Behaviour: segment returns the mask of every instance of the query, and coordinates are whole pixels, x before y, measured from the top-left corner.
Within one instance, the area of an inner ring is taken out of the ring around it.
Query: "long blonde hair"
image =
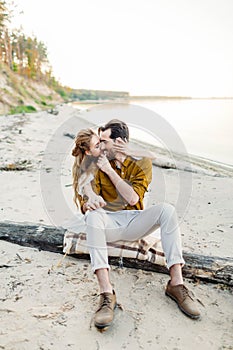
[[[81,175],[85,172],[87,178],[90,173],[94,171],[94,168],[96,168],[96,166],[94,162],[94,158],[90,156],[86,156],[86,151],[90,150],[90,143],[93,135],[96,135],[94,131],[90,129],[83,129],[78,132],[78,133],[75,140],[75,146],[73,150],[72,149],[72,154],[75,158],[72,169],[73,182],[74,196],[74,201],[77,207],[79,207],[78,200],[79,196],[79,179]]]

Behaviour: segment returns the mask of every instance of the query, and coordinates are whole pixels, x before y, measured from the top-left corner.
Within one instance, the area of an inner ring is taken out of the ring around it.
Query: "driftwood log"
[[[0,240],[3,240],[25,246],[37,248],[40,250],[44,250],[58,253],[62,253],[63,239],[65,229],[51,226],[27,223],[0,222]],[[233,286],[233,258],[224,258],[213,256],[206,256],[184,252],[183,255],[186,263],[183,269],[183,276],[197,280],[201,280],[213,283],[221,283],[229,286]],[[145,261],[134,259],[124,258],[123,263],[125,267],[140,269],[168,274],[168,270],[165,267]],[[119,265],[119,258],[114,257],[110,257],[110,263],[113,265]],[[89,259],[89,255],[78,254],[74,257],[85,259]]]

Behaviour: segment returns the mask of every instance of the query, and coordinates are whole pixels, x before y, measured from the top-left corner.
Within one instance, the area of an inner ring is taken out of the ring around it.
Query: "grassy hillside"
[[[39,111],[39,110],[51,108],[60,103],[71,101],[94,100],[115,100],[129,97],[128,92],[106,91],[75,89],[61,86],[56,80],[50,82],[50,87],[44,80],[35,80],[26,78],[12,71],[7,65],[0,63],[0,115],[7,114],[13,114],[27,112]]]
[[[57,104],[63,102],[64,100],[59,94],[49,87],[42,81],[38,81],[24,78],[11,70],[4,64],[0,63],[0,114],[5,114],[23,112],[30,112],[52,107]]]

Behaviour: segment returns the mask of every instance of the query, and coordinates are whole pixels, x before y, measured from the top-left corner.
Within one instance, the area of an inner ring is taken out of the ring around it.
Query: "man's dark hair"
[[[125,141],[125,140],[129,141],[129,131],[128,127],[125,122],[121,121],[117,119],[112,119],[114,120],[109,121],[105,126],[99,127],[98,132],[100,135],[100,131],[105,131],[108,129],[112,130],[111,131],[110,138],[115,140],[115,139],[119,137],[123,140]]]

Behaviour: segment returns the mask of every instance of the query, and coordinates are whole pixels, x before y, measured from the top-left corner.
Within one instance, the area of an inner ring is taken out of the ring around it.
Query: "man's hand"
[[[116,137],[115,143],[113,145],[113,151],[121,153],[125,155],[132,155],[132,149],[130,149],[129,143],[124,141],[119,137],[117,139]]]
[[[110,163],[109,162],[109,161],[105,155],[100,155],[98,159],[97,164],[98,168],[107,174],[113,170],[113,168],[112,168]]]
[[[121,153],[127,156],[144,157],[152,159],[155,159],[157,155],[156,156],[155,152],[145,148],[139,145],[132,144],[131,142],[126,142],[121,139],[122,138],[117,138],[115,143],[113,146],[113,151]]]

